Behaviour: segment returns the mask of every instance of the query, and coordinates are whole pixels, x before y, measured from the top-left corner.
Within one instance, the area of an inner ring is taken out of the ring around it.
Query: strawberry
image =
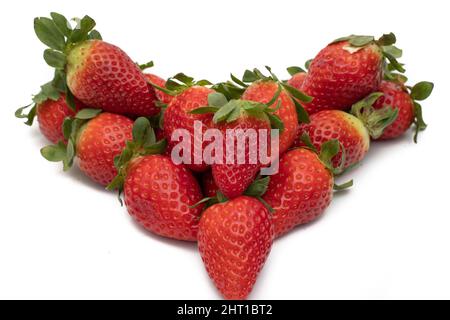
[[[417,101],[425,100],[431,93],[434,87],[433,83],[424,81],[417,84],[411,88],[406,87],[402,82],[383,81],[382,82],[378,90],[384,94],[384,95],[377,100],[374,105],[374,108],[378,109],[386,107],[394,109],[398,109],[398,116],[396,120],[384,130],[383,134],[378,139],[385,140],[395,138],[400,136],[410,128],[414,122],[416,126],[416,132],[414,137],[414,141],[417,142],[418,133],[426,128],[426,125],[422,117],[422,110],[420,105]]]
[[[373,103],[383,94],[375,92],[360,102],[354,105],[353,110],[358,117],[348,113],[338,110],[326,110],[320,111],[310,116],[310,123],[301,125],[299,131],[299,135],[294,145],[296,147],[309,145],[308,141],[305,142],[304,139],[309,139],[316,150],[320,150],[322,144],[331,139],[337,139],[345,150],[345,159],[343,159],[341,150],[333,159],[333,165],[336,169],[343,161],[342,165],[344,169],[351,167],[364,159],[370,147],[370,137],[376,138],[380,137],[384,129],[388,126],[396,119],[398,112],[389,108],[385,108],[375,111],[372,107]]]
[[[254,198],[246,196],[241,196],[228,202],[216,204],[208,208],[202,215],[199,226],[198,237],[199,250],[207,271],[217,288],[226,299],[246,299],[252,290],[258,275],[263,267],[270,252],[273,241],[274,230],[270,215],[268,211],[261,202]]]
[[[192,114],[191,111],[200,107],[208,105],[208,95],[214,92],[213,90],[202,86],[195,85],[186,89],[173,98],[164,112],[163,128],[165,137],[169,142],[168,150],[171,150],[179,141],[172,141],[172,134],[177,130],[184,129],[189,133],[191,140],[191,146],[195,151],[194,147],[195,143],[200,143],[202,147],[201,146],[201,153],[207,144],[206,142],[196,141],[194,139],[194,122],[199,120],[202,124],[202,133],[204,133],[207,129],[212,127],[212,114]],[[194,152],[191,152],[190,163],[186,164],[189,169],[200,172],[206,170],[210,167],[203,161],[199,163],[195,163]]]
[[[255,102],[243,100],[233,100],[227,101],[226,97],[220,93],[209,94],[209,106],[190,111],[195,114],[210,114],[214,111],[214,117],[211,119],[214,124],[214,128],[220,130],[223,139],[222,144],[222,155],[215,155],[215,157],[221,157],[212,163],[212,173],[215,181],[218,187],[225,197],[232,199],[242,195],[244,191],[248,188],[255,178],[263,165],[261,161],[260,154],[261,143],[265,144],[267,148],[267,154],[270,154],[271,136],[271,126],[279,130],[284,128],[283,123],[278,116],[274,115],[275,109],[270,109],[270,106]],[[227,146],[227,137],[230,133],[236,136],[230,141],[233,146],[232,153]],[[253,142],[249,139],[245,138],[247,134],[255,133]],[[239,137],[243,140],[242,145],[238,146]],[[265,141],[262,135],[266,133],[267,140]]]
[[[33,124],[35,116],[37,118],[41,133],[51,142],[55,144],[61,141],[65,141],[62,128],[64,120],[68,117],[72,117],[75,115],[75,111],[68,107],[66,102],[66,98],[64,94],[58,94],[55,101],[53,98],[47,97],[42,101],[38,99],[28,114],[23,113],[25,109],[32,105],[21,108],[16,111],[16,117],[21,118],[26,118],[27,120],[26,124],[30,126]],[[83,106],[79,101],[75,100],[76,108],[77,111],[81,110]]]
[[[295,74],[286,82],[291,86],[299,90],[302,90],[302,87],[305,80],[307,76],[307,73],[305,72],[300,72]]]
[[[323,145],[320,157],[313,151],[303,148],[296,148],[284,154],[280,160],[279,172],[275,175],[271,176],[267,190],[262,198],[274,211],[273,216],[273,220],[275,231],[275,236],[279,237],[286,233],[298,225],[309,223],[321,215],[332,201],[334,179],[331,164],[331,158],[335,156],[339,150],[339,144],[337,140],[332,140]],[[349,187],[351,182],[341,187]]]
[[[44,53],[45,62],[56,69],[55,77],[64,78],[65,82],[64,86],[67,97],[73,107],[73,95],[86,105],[101,109],[108,112],[123,114],[151,116],[157,114],[160,110],[155,105],[156,97],[154,89],[148,84],[144,75],[140,69],[123,50],[102,40],[100,34],[94,29],[95,21],[87,16],[80,20],[77,28],[72,29],[66,18],[59,14],[51,13],[52,19],[46,18],[36,18],[34,24],[36,34],[43,43],[49,47]]]
[[[214,197],[216,196],[219,189],[216,184],[214,180],[214,178],[211,171],[205,171],[201,176],[201,181],[203,193],[205,197]]]
[[[156,75],[146,73],[148,74],[144,74],[147,80],[151,83],[160,87],[165,87],[166,83],[166,81],[160,77]],[[169,104],[173,98],[174,97],[160,90],[156,89],[155,90],[156,96],[159,101],[165,104]]]
[[[296,138],[298,127],[298,119],[295,105],[291,98],[285,89],[282,89],[277,98],[269,107],[276,108],[278,103],[281,103],[278,109],[274,114],[280,118],[284,125],[284,129],[279,138],[280,140],[279,152],[282,154],[290,147]],[[280,87],[275,81],[269,80],[259,80],[250,85],[246,90],[241,99],[268,104],[277,93],[277,91]]]
[[[132,120],[124,116],[108,113],[102,113],[97,109],[83,109],[73,118],[66,119],[63,126],[64,127],[65,137],[68,141],[67,146],[62,143],[45,147],[41,151],[42,155],[49,161],[57,162],[62,161],[64,165],[64,169],[67,170],[73,165],[75,155],[78,159],[78,165],[81,171],[94,181],[105,186],[109,184],[118,173],[114,165],[114,158],[121,153],[127,143],[132,137]]]
[[[184,165],[175,165],[168,156],[160,155],[165,146],[165,140],[156,143],[155,134],[150,126],[150,122],[145,118],[137,118],[133,130],[133,141],[128,143],[126,149],[115,159],[119,174],[107,188],[123,190],[126,206],[131,216],[146,229],[158,235],[174,239],[188,241],[196,241],[197,237],[199,219],[203,206],[192,207],[202,199],[200,187],[194,176]]]
[[[382,78],[384,58],[385,56],[398,71],[404,72],[403,68],[395,59],[389,50],[396,41],[395,36],[391,33],[376,40],[370,36],[352,36],[338,39],[320,51],[310,64],[308,73],[301,90],[315,99],[304,105],[310,115],[322,110],[347,110],[355,103],[378,89]]]

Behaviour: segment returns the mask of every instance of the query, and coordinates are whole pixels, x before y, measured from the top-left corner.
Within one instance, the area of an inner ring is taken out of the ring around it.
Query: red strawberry
[[[410,93],[407,87],[401,83],[386,81],[383,80],[378,90],[384,94],[384,95],[377,100],[374,105],[374,108],[379,109],[387,106],[388,108],[398,109],[398,117],[393,123],[386,128],[379,139],[383,140],[395,138],[400,136],[410,128],[414,122],[416,125],[416,130],[415,141],[417,141],[417,135],[420,130],[423,130],[427,127],[422,118],[421,106],[414,100],[424,100],[430,95],[433,89],[433,84],[429,82],[421,82],[412,88]]]
[[[307,73],[305,72],[300,72],[295,74],[288,80],[288,84],[298,90],[302,90],[302,87],[305,80],[307,76]]]
[[[166,81],[160,77],[156,75],[152,74],[145,74],[146,79],[153,84],[164,88],[166,84]],[[159,101],[160,101],[165,104],[169,104],[173,98],[174,97],[160,90],[156,89],[155,88],[156,95]]]
[[[203,193],[205,197],[214,197],[216,196],[219,189],[217,186],[215,182],[211,171],[207,171],[202,174],[201,178],[202,186]]]
[[[156,143],[156,137],[148,119],[140,117],[136,120],[133,129],[133,141],[128,143],[126,148],[115,161],[119,172],[117,176],[107,188],[124,190],[125,203],[130,214],[146,229],[156,234],[173,239],[189,241],[196,241],[200,215],[203,209],[202,205],[192,207],[202,199],[200,187],[194,176],[184,165],[175,165],[168,156],[160,155],[164,150],[165,140]]]
[[[105,186],[109,184],[117,174],[117,171],[114,164],[114,158],[122,152],[126,145],[127,141],[132,140],[132,120],[124,116],[108,113],[103,113],[99,114],[100,110],[96,109],[83,109],[73,118],[67,119],[64,124],[64,129],[70,133],[64,137],[68,140],[67,146],[61,142],[56,145],[47,146],[41,150],[42,155],[49,161],[62,161],[64,164],[64,169],[67,170],[71,167],[75,156],[78,158],[78,165],[82,172],[94,181]]]
[[[271,124],[278,129],[283,129],[283,122],[276,115],[272,114],[273,110],[266,105],[255,102],[243,100],[232,100],[228,102],[225,96],[220,93],[216,93],[209,96],[209,106],[193,110],[192,113],[197,114],[208,114],[215,112],[213,119],[214,127],[220,131],[223,138],[222,145],[222,156],[218,155],[214,155],[217,159],[212,165],[212,171],[214,179],[218,187],[225,197],[231,199],[240,196],[248,188],[255,178],[263,165],[260,156],[264,146],[259,143],[261,139],[267,148],[267,154],[270,154]],[[233,150],[227,147],[227,136],[233,144]],[[263,141],[265,137],[261,134],[266,134],[267,141]]]
[[[333,193],[333,186],[334,182],[333,175],[322,162],[316,153],[310,150],[302,148],[298,148],[288,152],[280,159],[280,163],[279,172],[275,175],[271,176],[268,188],[263,198],[274,210],[273,221],[275,228],[275,236],[278,237],[286,233],[298,225],[304,224],[312,221],[322,214],[331,202]]]
[[[79,27],[73,30],[65,18],[59,14],[51,13],[52,18],[35,18],[35,31],[39,39],[50,48],[45,51],[44,56],[47,63],[56,69],[58,78],[66,78],[67,86],[66,90],[68,94],[73,95],[87,106],[98,108],[108,112],[123,114],[150,116],[157,114],[160,110],[155,105],[156,96],[153,87],[148,84],[144,75],[141,70],[126,53],[119,48],[102,40],[98,32],[93,30],[96,22],[87,16],[79,21]]]
[[[274,114],[280,118],[284,125],[284,129],[281,133],[279,138],[280,140],[279,151],[281,155],[292,145],[296,137],[298,128],[298,120],[296,106],[287,92],[283,89],[280,94],[278,99],[269,107],[276,108],[278,103],[280,103],[280,107]],[[255,82],[248,87],[242,97],[242,99],[252,101],[259,102],[265,104],[270,103],[277,92],[279,85],[274,81],[269,80],[267,81],[262,80]]]
[[[86,126],[80,130],[76,145],[76,154],[78,158],[78,164],[82,172],[95,181],[105,186],[109,184],[117,174],[117,170],[114,165],[114,158],[121,153],[125,147],[126,143],[132,139],[132,130],[133,122],[129,118],[119,115],[108,113],[103,113],[88,122]]]
[[[172,141],[172,134],[179,129],[186,129],[190,134],[192,151],[195,143],[194,138],[194,122],[199,121],[203,124],[202,129],[203,134],[207,129],[212,127],[212,114],[192,114],[191,111],[200,107],[208,105],[208,95],[214,92],[212,89],[200,86],[191,86],[172,99],[164,113],[163,129],[165,137],[169,142],[169,151],[179,142],[177,141]],[[203,171],[207,170],[209,166],[203,161],[197,165],[194,161],[194,151],[191,154],[191,163],[186,165],[188,168],[195,171]],[[203,142],[201,150],[209,143]]]
[[[273,240],[273,226],[269,212],[259,201],[252,197],[242,196],[233,200],[211,206],[203,214],[200,221],[198,236],[199,250],[208,273],[218,289],[226,299],[246,299],[252,290],[258,275],[263,267],[270,252]]]
[[[383,56],[387,56],[391,61],[396,60],[393,56],[384,51],[387,46],[395,43],[395,36],[392,34],[381,37],[377,42],[373,37],[365,36],[352,36],[339,39],[329,45],[321,51],[312,61],[306,78],[302,87],[302,91],[314,98],[311,102],[304,105],[305,109],[311,114],[324,110],[336,109],[341,110],[347,110],[355,103],[378,89],[380,83],[382,78],[383,60]],[[401,71],[405,70],[395,61],[394,65]]]

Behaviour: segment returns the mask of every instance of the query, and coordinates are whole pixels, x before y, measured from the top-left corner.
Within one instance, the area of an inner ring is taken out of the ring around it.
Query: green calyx
[[[244,100],[229,100],[221,93],[217,92],[211,93],[208,97],[208,106],[198,108],[191,111],[190,114],[203,114],[214,113],[213,122],[216,123],[230,123],[235,121],[244,116],[254,117],[260,119],[267,119],[270,123],[272,128],[282,131],[284,130],[284,125],[281,119],[277,115],[273,114],[280,108],[281,102],[278,102],[277,108],[271,108],[270,106],[277,101],[282,89],[279,88],[271,101],[267,104]]]
[[[187,89],[194,86],[209,86],[213,84],[209,81],[204,79],[196,81],[193,77],[188,76],[183,73],[179,73],[171,77],[167,80],[165,87],[161,87],[148,81],[149,84],[156,89],[169,95],[174,96],[178,95]]]
[[[313,98],[291,86],[287,82],[279,80],[279,79],[272,71],[271,67],[265,66],[270,75],[264,75],[260,70],[256,68],[252,70],[246,70],[241,80],[232,74],[231,75],[231,81],[216,84],[212,88],[216,91],[221,93],[229,99],[239,99],[243,94],[249,85],[257,81],[272,81],[277,83],[281,89],[286,91],[291,97],[296,107],[298,118],[300,123],[309,123],[309,115],[301,104],[311,102]],[[292,67],[291,72],[298,70],[298,67]]]
[[[120,155],[116,156],[114,160],[114,164],[118,171],[118,175],[113,180],[107,187],[108,190],[119,190],[119,199],[122,191],[129,164],[135,159],[143,156],[161,154],[165,151],[167,143],[165,139],[158,141],[156,140],[156,136],[149,120],[143,116],[135,120],[132,132],[133,140],[127,142],[126,146]]]
[[[403,65],[396,60],[401,57],[403,51],[393,45],[396,43],[396,37],[394,33],[390,33],[382,35],[378,40],[374,36],[356,35],[352,35],[345,37],[339,38],[333,41],[331,44],[346,41],[348,40],[349,46],[345,47],[344,49],[351,53],[354,53],[369,45],[377,45],[380,49],[384,58],[385,70],[389,70],[389,68],[397,71],[401,73],[405,72]]]
[[[72,167],[76,153],[76,143],[79,136],[86,124],[92,119],[99,115],[102,111],[99,109],[83,109],[76,114],[73,118],[69,117],[64,120],[62,129],[63,131],[64,137],[67,141],[66,145],[63,140],[54,145],[50,145],[41,149],[41,155],[50,162],[62,162],[64,171],[68,171]]]
[[[397,119],[399,111],[398,108],[393,108],[390,106],[385,106],[380,109],[376,109],[372,106],[379,98],[383,96],[383,93],[379,92],[376,92],[371,94],[364,99],[356,103],[352,106],[351,113],[360,120],[361,120],[368,131],[370,136],[374,139],[378,139],[383,133],[386,127],[390,125]]]
[[[76,45],[88,40],[102,40],[100,33],[94,29],[96,25],[95,21],[87,15],[81,19],[77,18],[72,19],[76,25],[74,26],[62,15],[58,13],[52,12],[50,18],[44,17],[35,18],[34,23],[34,30],[39,40],[49,48],[44,51],[44,59],[48,65],[55,69],[55,76],[51,83],[55,90],[65,93],[68,106],[75,111],[75,105],[73,96],[67,86],[66,79],[66,73],[67,57],[69,53]],[[39,93],[38,95],[34,97],[39,97]]]
[[[419,132],[424,130],[428,127],[423,118],[422,111],[422,106],[416,101],[422,101],[428,98],[431,94],[434,88],[434,83],[426,81],[422,81],[410,88],[408,88],[410,91],[410,96],[414,102],[414,121],[415,127],[414,142],[417,143],[418,137]]]

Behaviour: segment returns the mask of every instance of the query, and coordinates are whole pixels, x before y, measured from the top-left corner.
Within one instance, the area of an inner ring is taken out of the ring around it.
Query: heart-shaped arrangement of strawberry
[[[332,201],[333,193],[353,186],[353,180],[339,185],[335,182],[340,174],[353,168],[365,158],[373,141],[397,138],[413,127],[415,143],[419,132],[427,129],[419,102],[429,97],[433,89],[433,83],[424,81],[408,86],[404,65],[398,61],[402,55],[393,32],[379,37],[353,35],[337,39],[324,47],[304,68],[288,67],[290,79],[280,80],[268,66],[265,73],[258,69],[246,70],[241,78],[232,75],[230,80],[214,84],[179,73],[165,80],[154,74],[144,73],[154,62],[138,65],[120,48],[103,40],[90,16],[70,22],[61,14],[51,12],[50,17],[35,18],[34,27],[37,37],[45,45],[44,58],[47,64],[54,69],[54,76],[33,98],[33,103],[16,111],[16,117],[25,119],[30,127],[37,116],[41,133],[52,143],[41,149],[42,156],[53,162],[62,162],[64,170],[69,170],[75,163],[87,177],[111,190],[117,190],[130,215],[149,232],[176,240],[197,242],[200,254],[210,277],[225,299],[247,299],[277,238],[286,234],[297,226],[311,222],[323,214]]]

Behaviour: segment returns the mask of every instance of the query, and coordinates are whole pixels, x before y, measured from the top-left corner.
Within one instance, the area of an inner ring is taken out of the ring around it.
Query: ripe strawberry
[[[163,128],[165,137],[169,142],[168,150],[171,150],[179,141],[172,141],[172,134],[177,130],[184,129],[189,133],[191,140],[191,146],[192,150],[190,160],[190,164],[186,164],[189,169],[201,172],[206,170],[210,167],[203,161],[199,163],[195,163],[194,152],[194,145],[199,142],[202,146],[201,153],[208,144],[207,142],[195,141],[194,138],[194,125],[195,121],[200,121],[202,124],[202,133],[204,133],[207,129],[212,127],[212,114],[192,114],[191,111],[200,107],[208,105],[208,95],[214,92],[212,89],[200,86],[193,86],[186,89],[181,93],[173,98],[164,113]]]
[[[78,165],[81,171],[94,181],[105,186],[109,184],[118,173],[114,165],[114,158],[122,152],[127,142],[132,139],[132,120],[124,116],[108,113],[103,113],[99,114],[100,110],[94,109],[84,109],[77,114],[74,118],[67,119],[64,124],[65,137],[68,141],[67,146],[60,142],[56,145],[47,146],[40,151],[47,160],[57,162],[62,161],[64,164],[64,169],[67,170],[71,167],[75,156],[78,158]]]
[[[67,117],[71,117],[75,115],[75,111],[67,106],[65,94],[58,94],[52,98],[45,96],[35,100],[37,101],[27,115],[23,111],[32,105],[18,109],[16,112],[16,117],[21,118],[25,118],[28,120],[24,123],[30,126],[34,123],[34,118],[37,117],[41,133],[51,142],[55,144],[61,141],[65,141],[63,133],[63,122]],[[79,101],[75,101],[77,111],[81,110],[83,106]]]
[[[327,141],[333,139],[338,140],[345,150],[345,156],[344,163],[342,163],[343,169],[353,166],[364,159],[370,147],[370,137],[377,138],[382,134],[384,129],[396,119],[398,111],[388,108],[384,108],[377,111],[372,108],[373,103],[383,94],[375,93],[354,105],[353,110],[357,116],[338,110],[326,110],[320,111],[310,116],[310,123],[301,125],[299,131],[299,135],[294,145],[296,147],[309,145],[309,141],[304,141],[305,138],[309,140],[315,149],[320,151],[321,145]],[[336,169],[342,162],[342,150],[333,159],[333,165]]]
[[[149,121],[145,118],[138,118],[133,128],[133,141],[128,143],[127,147],[115,161],[119,172],[117,176],[107,188],[124,190],[125,203],[129,213],[134,218],[146,229],[156,234],[169,238],[188,241],[196,241],[199,221],[203,206],[192,207],[202,199],[200,187],[194,176],[184,165],[175,165],[168,156],[160,155],[165,146],[165,140],[156,143],[155,135]]]
[[[145,74],[147,81],[151,82],[151,83],[164,88],[166,84],[166,81],[160,77],[156,75],[152,74]],[[160,90],[156,89],[155,90],[156,96],[159,101],[165,104],[169,104],[173,98],[174,97]]]
[[[300,72],[296,73],[289,79],[287,83],[291,86],[299,90],[302,90],[302,87],[305,80],[307,76],[307,73],[305,72]]]
[[[298,128],[298,118],[295,104],[294,103],[288,93],[283,88],[278,98],[269,106],[272,108],[276,108],[278,103],[280,103],[280,107],[274,114],[280,118],[284,125],[284,129],[280,134],[279,151],[281,155],[292,145],[296,137]],[[261,80],[255,82],[248,87],[242,97],[242,99],[267,104],[272,101],[280,86],[275,81],[269,80]]]
[[[205,197],[214,197],[216,196],[219,189],[216,184],[214,180],[214,178],[211,171],[207,171],[203,173],[201,177],[201,181],[203,193]]]
[[[312,221],[322,214],[331,202],[333,193],[333,187],[334,181],[333,174],[325,164],[336,154],[339,149],[339,145],[335,139],[322,147],[322,158],[330,149],[334,149],[328,155],[328,159],[321,160],[317,154],[310,150],[302,148],[297,148],[286,153],[280,160],[279,173],[270,177],[269,185],[266,192],[263,196],[263,200],[274,210],[273,219],[275,230],[275,236],[279,237],[299,225],[308,223]]]
[[[80,20],[79,27],[73,30],[67,20],[62,15],[51,13],[52,18],[35,18],[35,32],[39,39],[50,48],[44,52],[45,61],[57,70],[58,77],[65,78],[67,85],[65,89],[67,94],[71,96],[72,94],[87,106],[98,108],[108,112],[123,114],[150,116],[157,114],[160,110],[155,105],[156,96],[153,87],[148,84],[144,75],[140,69],[131,59],[128,55],[119,48],[102,40],[98,32],[94,30],[95,24],[94,20],[87,16]]]
[[[279,130],[283,130],[283,123],[277,115],[273,114],[275,110],[264,104],[245,100],[233,100],[227,101],[226,97],[220,93],[209,94],[209,106],[190,111],[195,114],[208,114],[215,113],[212,121],[214,124],[214,128],[219,130],[223,138],[221,152],[223,154],[213,154],[215,158],[212,165],[212,173],[215,181],[218,187],[225,197],[232,199],[242,195],[244,191],[248,188],[255,178],[263,165],[267,165],[260,156],[264,153],[269,156],[271,155],[271,126]],[[233,148],[228,147],[227,144],[232,145]],[[263,152],[265,147],[268,152]]]
[[[414,122],[416,125],[416,133],[414,139],[417,143],[417,138],[418,132],[425,129],[426,125],[423,120],[421,106],[414,100],[424,100],[430,95],[433,89],[433,84],[429,82],[421,82],[419,83],[409,90],[403,83],[388,81],[382,81],[382,82],[378,90],[384,94],[384,95],[377,100],[374,105],[374,108],[378,109],[388,107],[393,109],[398,108],[398,116],[396,120],[384,130],[383,134],[378,139],[385,140],[395,138],[400,136],[410,128]]]
[[[396,40],[393,34],[382,36],[379,40],[375,41],[374,37],[366,36],[352,36],[338,39],[323,49],[312,61],[306,78],[302,87],[302,91],[314,98],[311,102],[303,105],[310,115],[322,110],[347,110],[355,103],[378,89],[382,78],[383,64],[383,57],[387,58],[392,62],[390,63],[403,73],[404,70],[386,48],[393,45]]]
[[[254,198],[246,196],[242,196],[228,202],[216,204],[208,208],[203,214],[200,221],[198,236],[199,250],[208,273],[218,289],[226,299],[246,299],[252,290],[258,275],[263,267],[270,252],[273,241],[273,227],[270,214],[263,204]]]

